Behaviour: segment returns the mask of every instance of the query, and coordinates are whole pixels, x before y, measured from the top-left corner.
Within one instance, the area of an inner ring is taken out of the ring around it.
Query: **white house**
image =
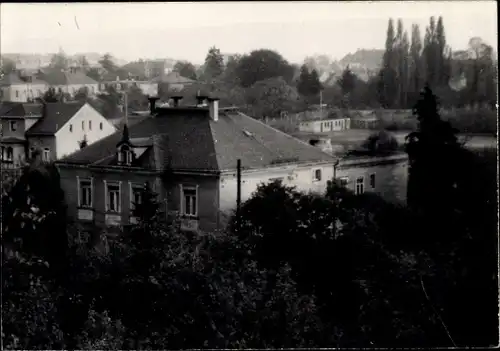
[[[83,140],[89,145],[116,132],[116,128],[105,118],[89,104],[80,102],[62,103],[46,103],[43,108],[43,117],[32,126],[26,133],[26,138],[28,142],[29,152],[28,158],[37,149],[43,151],[42,157],[46,160],[56,160],[80,150]]]
[[[318,133],[334,131],[340,131],[350,129],[350,118],[346,117],[344,118],[340,118],[320,120],[313,120],[303,121],[299,123],[299,130],[302,132],[313,132]]]

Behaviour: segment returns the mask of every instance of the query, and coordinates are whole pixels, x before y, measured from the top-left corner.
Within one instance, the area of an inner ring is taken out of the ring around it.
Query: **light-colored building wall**
[[[299,191],[322,193],[326,192],[327,182],[333,178],[334,169],[333,164],[326,164],[297,165],[275,167],[259,170],[254,170],[243,171],[241,178],[241,202],[245,201],[250,198],[260,184],[266,184],[278,179],[282,180],[282,184],[288,186],[295,186]],[[236,172],[228,174],[222,174],[220,181],[220,210],[224,212],[233,210],[236,206],[237,182]],[[321,170],[321,179],[315,180],[315,170]]]
[[[406,201],[406,197],[408,174],[408,162],[407,155],[403,154],[381,157],[370,157],[356,158],[341,160],[336,170],[336,179],[347,178],[347,188],[356,193],[356,180],[363,176],[363,184],[364,192],[372,192],[378,194],[388,201],[402,203]],[[375,175],[375,187],[372,188],[370,184],[370,175]]]
[[[98,112],[88,104],[85,104],[66,124],[59,129],[55,136],[57,141],[56,158],[59,159],[80,149],[79,142],[83,140],[84,136],[86,137],[88,144],[91,144],[98,140],[99,140],[116,132],[116,128],[109,122]]]
[[[299,123],[299,130],[303,132],[314,132],[319,133],[323,132],[338,131],[350,129],[350,118],[340,118],[338,119],[331,119],[315,121],[304,121]]]
[[[99,88],[99,83],[94,83],[96,84],[78,84],[62,85],[58,85],[50,86],[56,89],[58,92],[60,88],[62,92],[67,93],[73,96],[83,87],[87,87],[88,89],[89,95],[93,95],[97,93]]]
[[[28,102],[29,99],[33,100],[34,99],[42,96],[48,89],[48,84],[35,84],[28,83],[24,84],[15,84],[8,86],[2,87],[2,101],[21,102]]]

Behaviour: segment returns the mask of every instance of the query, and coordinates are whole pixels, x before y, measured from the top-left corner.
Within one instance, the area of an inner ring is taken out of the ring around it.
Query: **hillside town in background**
[[[301,64],[292,63],[275,50],[260,48],[244,54],[229,54],[212,45],[202,65],[170,58],[126,62],[108,53],[67,54],[62,50],[51,55],[1,54],[0,92],[3,268],[2,340],[4,348],[83,348],[87,349],[327,347],[416,347],[488,346],[498,344],[496,151],[497,143],[497,58],[490,44],[477,37],[465,38],[462,50],[447,47],[443,17],[431,18],[426,29],[390,18],[384,50],[360,49],[338,60],[324,55],[307,56]]]

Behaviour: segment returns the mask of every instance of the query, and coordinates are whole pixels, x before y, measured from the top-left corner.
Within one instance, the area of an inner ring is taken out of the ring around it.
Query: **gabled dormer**
[[[134,147],[131,142],[129,136],[128,127],[125,123],[123,130],[122,138],[117,145],[117,159],[119,165],[123,165],[130,166],[135,158],[134,151]]]

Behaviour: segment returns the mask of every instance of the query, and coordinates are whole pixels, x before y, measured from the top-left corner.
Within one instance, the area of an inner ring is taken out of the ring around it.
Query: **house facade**
[[[25,134],[27,142],[28,154],[29,158],[35,150],[42,151],[42,158],[46,161],[54,161],[81,149],[81,142],[84,141],[89,145],[116,132],[115,127],[88,103],[74,102],[69,103],[48,103],[44,105],[43,118],[39,119]]]
[[[340,131],[350,129],[350,124],[351,120],[347,117],[343,117],[345,118],[341,118],[318,120],[309,120],[303,121],[299,123],[299,131],[304,132],[312,132],[319,133],[335,131]]]
[[[0,101],[13,102],[31,102],[35,99],[42,96],[48,90],[48,84],[30,75],[25,75],[20,72],[11,72],[3,77],[0,81]]]
[[[25,159],[27,147],[27,142],[25,134],[38,120],[42,118],[42,104],[36,104],[5,102],[0,103],[0,118],[1,134],[0,138],[1,150],[1,158],[2,168],[19,168],[23,163]]]
[[[93,79],[84,74],[82,70],[73,67],[68,70],[46,69],[37,74],[37,79],[46,82],[47,86],[47,90],[50,87],[73,96],[82,88],[86,88],[89,95],[93,95],[97,93],[99,88],[99,83]]]
[[[236,206],[238,159],[241,163],[241,201],[247,200],[260,184],[280,179],[287,185],[293,185],[304,191],[324,192],[334,173],[334,158],[314,147],[237,111],[219,110],[217,100],[211,100],[207,107],[201,104],[197,106],[180,106],[175,98],[173,107],[152,108],[152,116],[99,141],[57,162],[62,178],[62,185],[67,197],[68,211],[76,220],[109,226],[134,223],[133,206],[139,199],[144,182],[148,182],[159,197],[166,215],[180,215],[183,230],[213,230],[222,227],[227,216]]]

